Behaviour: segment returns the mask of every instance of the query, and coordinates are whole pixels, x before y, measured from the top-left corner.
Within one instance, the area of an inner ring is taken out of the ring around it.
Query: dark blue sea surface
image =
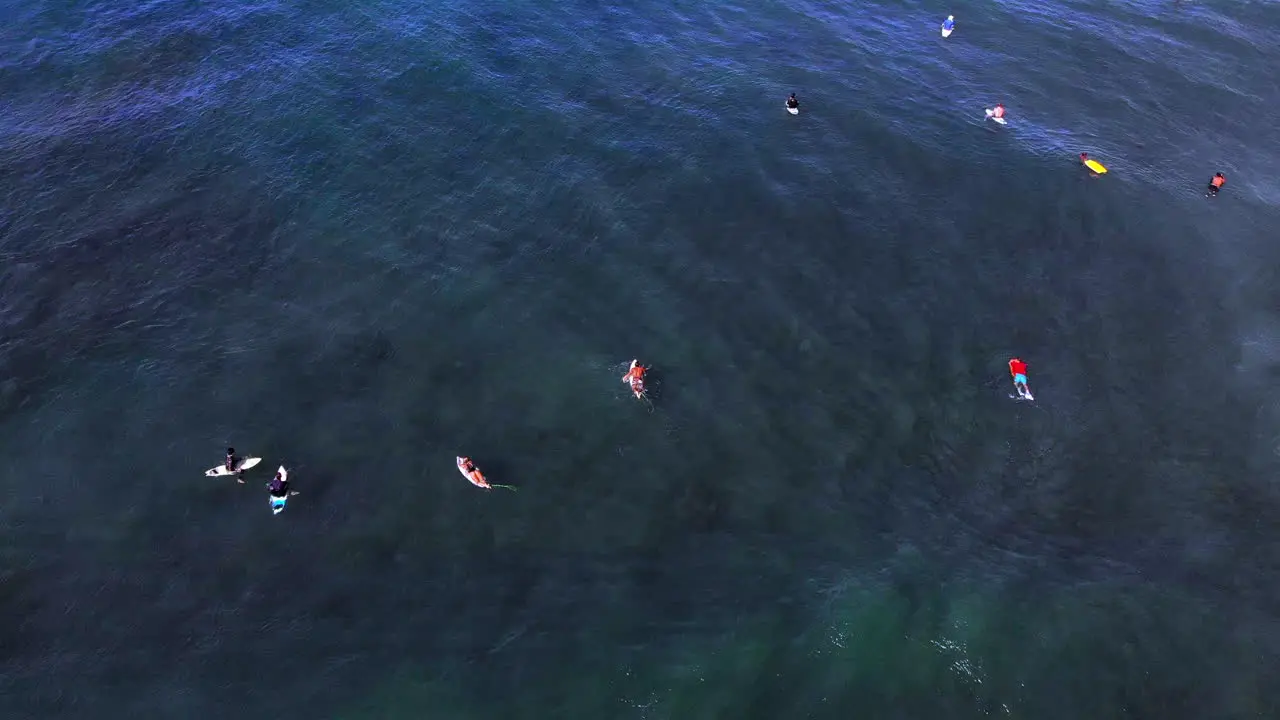
[[[18,718],[646,718],[1090,718],[1232,719],[1280,717],[1280,392],[1280,181],[1280,4],[1265,2],[666,2],[157,2],[0,0],[0,716]],[[264,460],[242,484],[203,476],[229,445]],[[652,404],[635,401],[619,380],[632,357],[654,366]],[[262,486],[282,463],[300,494],[274,517]],[[519,492],[476,490],[455,470],[458,454]],[[1014,401],[1005,362],[1027,360],[1036,403]],[[1229,180],[1218,198],[1205,198],[1205,183],[1218,170]],[[1110,167],[1100,178],[1079,167],[1081,151]],[[984,122],[984,107],[1007,106],[1008,126]],[[955,35],[938,36],[946,14],[956,14]]]

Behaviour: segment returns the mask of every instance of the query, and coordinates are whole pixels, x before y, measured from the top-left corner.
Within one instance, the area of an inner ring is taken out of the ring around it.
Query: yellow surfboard
[[[1084,162],[1084,165],[1097,174],[1105,174],[1108,172],[1107,168],[1095,160],[1090,159]]]

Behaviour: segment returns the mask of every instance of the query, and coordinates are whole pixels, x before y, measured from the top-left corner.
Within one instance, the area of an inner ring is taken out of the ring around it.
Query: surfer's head
[[[1082,162],[1087,161],[1088,157],[1087,153],[1082,152],[1081,154],[1080,152],[1080,158]]]
[[[227,450],[227,455],[234,455],[236,450],[232,447],[228,447]]]
[[[949,21],[953,21],[954,19],[953,15],[948,15],[947,20]]]

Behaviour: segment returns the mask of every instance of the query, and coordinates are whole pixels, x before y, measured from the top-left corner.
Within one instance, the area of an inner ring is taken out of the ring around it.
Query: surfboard
[[[789,113],[793,115],[799,115],[799,110],[797,106],[797,108],[793,108],[788,105],[786,108]]]
[[[1084,162],[1084,165],[1094,172],[1100,175],[1108,172],[1107,168],[1095,160],[1090,159]]]
[[[987,118],[996,122],[1002,125],[1006,125],[1006,120],[1003,118],[997,118],[993,116],[993,109],[985,109],[985,113]]]
[[[287,502],[288,496],[291,492],[282,497],[270,496],[270,503],[273,514],[278,514],[284,510]],[[286,483],[289,475],[285,467],[282,465],[278,467],[278,472]]]
[[[941,37],[945,38],[949,37],[953,31],[944,27],[941,30]]]
[[[262,458],[258,457],[248,457],[242,459],[233,471],[227,471],[225,464],[217,466],[206,471],[205,475],[211,477],[233,475],[245,470],[252,468],[261,462]]]

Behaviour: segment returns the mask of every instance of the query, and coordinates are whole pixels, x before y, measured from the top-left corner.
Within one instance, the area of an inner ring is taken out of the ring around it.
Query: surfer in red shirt
[[[634,358],[629,367],[627,374],[623,376],[622,382],[628,384],[636,399],[644,399],[646,391],[644,376],[648,368],[638,363]]]
[[[1034,399],[1027,384],[1027,366],[1024,362],[1017,358],[1012,358],[1008,364],[1015,388],[1020,398],[1030,400]]]

